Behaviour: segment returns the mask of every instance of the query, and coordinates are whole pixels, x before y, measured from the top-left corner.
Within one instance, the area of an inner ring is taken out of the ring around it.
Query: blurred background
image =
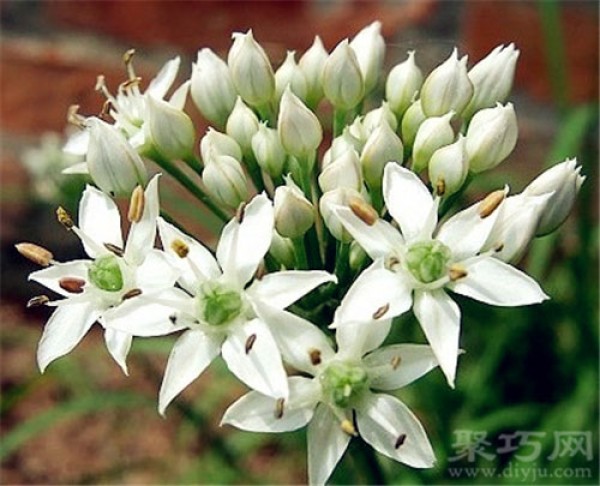
[[[120,56],[130,47],[136,48],[136,69],[146,82],[176,53],[182,56],[181,82],[188,76],[198,48],[209,46],[225,58],[233,32],[251,29],[277,68],[290,48],[301,54],[319,33],[328,50],[374,20],[382,21],[389,67],[405,59],[407,50],[417,50],[416,61],[425,72],[444,60],[456,45],[472,65],[498,44],[514,42],[521,52],[512,97],[519,120],[520,135],[516,150],[499,168],[477,179],[468,192],[470,199],[508,183],[518,193],[536,174],[567,157],[577,157],[587,177],[574,212],[558,233],[537,240],[519,266],[538,279],[552,300],[531,308],[499,309],[460,299],[464,317],[461,344],[468,352],[462,357],[455,391],[448,388],[440,373],[433,373],[397,394],[419,415],[435,448],[439,464],[432,470],[416,471],[380,457],[388,482],[403,484],[533,484],[598,484],[598,3],[591,1],[441,1],[431,0],[363,1],[305,0],[283,1],[1,1],[0,77],[1,277],[0,337],[1,354],[0,457],[1,484],[165,484],[285,484],[306,482],[305,432],[280,435],[252,434],[218,426],[223,410],[245,390],[218,361],[160,417],[155,408],[160,379],[174,338],[136,341],[129,360],[130,377],[125,377],[106,353],[99,329],[93,330],[70,355],[53,363],[42,377],[36,367],[34,351],[50,309],[24,309],[28,299],[42,290],[26,278],[36,268],[17,254],[12,245],[23,240],[44,244],[62,261],[78,255],[78,242],[55,222],[54,211],[58,203],[75,212],[83,180],[56,176],[65,160],[61,152],[68,106],[77,103],[82,114],[98,114],[104,98],[94,90],[97,74],[104,74],[110,87],[125,79]],[[188,212],[174,186],[162,187],[163,204],[199,239],[209,237],[212,224],[200,210]],[[372,479],[364,465],[348,454],[330,480],[334,483],[368,483]],[[423,342],[418,326],[400,323],[395,327],[398,340]],[[198,134],[203,134],[207,125],[190,105]]]

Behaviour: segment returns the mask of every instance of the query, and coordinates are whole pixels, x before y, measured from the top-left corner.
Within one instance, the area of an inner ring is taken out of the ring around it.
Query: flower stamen
[[[372,226],[378,221],[379,217],[377,213],[373,207],[362,200],[358,198],[352,198],[349,202],[349,206],[354,215],[356,216],[369,226]]]
[[[480,218],[484,219],[492,214],[500,205],[504,199],[506,195],[506,190],[498,190],[492,192],[485,197],[480,203],[478,209]]]
[[[85,280],[77,278],[71,277],[64,277],[59,280],[59,287],[68,292],[74,294],[78,294],[83,292],[83,288],[86,283]]]
[[[397,449],[402,446],[405,442],[407,436],[405,435],[407,434],[400,434],[397,438],[394,445],[394,448]]]
[[[255,343],[257,338],[257,334],[251,334],[247,339],[245,343],[245,354],[249,354]]]
[[[145,203],[145,196],[143,188],[139,184],[133,191],[131,195],[129,208],[128,213],[128,220],[132,223],[136,223],[140,221],[142,217],[144,211]]]
[[[23,256],[33,262],[43,267],[48,267],[51,263],[55,263],[53,254],[48,250],[38,245],[31,243],[24,242],[15,245],[16,250]]]
[[[390,303],[386,303],[386,304],[380,307],[373,313],[372,318],[375,320],[377,320],[384,316],[388,311],[390,307]]]
[[[26,303],[26,308],[29,308],[41,306],[47,304],[50,300],[48,296],[46,295],[41,295],[33,297]]]

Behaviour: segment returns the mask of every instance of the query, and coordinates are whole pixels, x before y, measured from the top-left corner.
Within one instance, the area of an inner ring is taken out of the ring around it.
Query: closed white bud
[[[340,187],[347,187],[355,190],[360,191],[362,187],[362,176],[359,156],[356,150],[350,148],[343,153],[323,168],[318,178],[318,182],[322,192],[327,192]]]
[[[412,103],[403,115],[401,126],[402,140],[406,146],[413,146],[417,131],[420,126],[427,118],[423,111],[421,101],[420,99]]]
[[[226,126],[226,133],[234,139],[238,143],[241,148],[243,153],[247,153],[251,151],[251,144],[252,138],[259,128],[259,120],[255,113],[238,96],[233,110],[228,118]]]
[[[227,64],[210,49],[204,48],[198,52],[196,63],[192,65],[191,84],[191,96],[198,109],[206,119],[220,127],[224,127],[227,120],[234,106],[237,96]]]
[[[283,266],[287,268],[294,268],[295,264],[295,255],[293,243],[289,238],[285,238],[278,234],[275,229],[272,236],[271,245],[269,249],[269,253]]]
[[[393,131],[396,131],[398,124],[396,117],[390,108],[388,102],[383,101],[380,107],[370,111],[366,114],[362,123],[362,126],[367,136],[371,134],[377,127],[383,123],[387,123],[391,127]]]
[[[364,178],[371,191],[380,189],[382,185],[383,172],[386,164],[391,161],[401,164],[403,160],[403,146],[402,142],[398,136],[387,123],[383,123],[371,133],[362,151],[360,159]]]
[[[231,208],[236,208],[243,202],[247,200],[248,196],[247,179],[240,162],[232,157],[227,155],[222,155],[216,157],[206,164],[202,174],[202,178],[207,190],[216,201]]]
[[[323,194],[319,202],[320,211],[325,224],[330,232],[336,239],[347,243],[352,241],[352,237],[345,228],[343,224],[337,215],[335,209],[339,206],[349,206],[350,201],[357,199],[365,201],[360,192],[347,188],[339,188]]]
[[[300,99],[305,100],[307,95],[308,89],[306,80],[304,74],[295,61],[295,51],[288,51],[284,63],[279,67],[275,73],[276,98],[278,101],[281,97],[285,88],[289,84],[293,93],[297,95]]]
[[[415,51],[409,51],[407,60],[394,66],[387,77],[385,89],[385,96],[391,110],[399,117],[401,117],[417,96],[423,83],[423,75],[421,70],[416,64],[414,57]]]
[[[473,86],[468,76],[467,69],[467,55],[459,60],[458,57],[457,49],[455,48],[449,58],[443,63],[432,71],[425,80],[420,91],[420,96],[424,113],[429,117],[442,115],[452,110],[456,112],[459,116],[469,102],[473,94]]]
[[[536,232],[537,236],[542,236],[552,232],[560,226],[567,217],[573,206],[577,195],[586,177],[580,174],[581,166],[577,166],[577,159],[568,159],[552,167],[544,172],[535,179],[524,189],[523,194],[529,196],[540,195],[550,193],[552,194],[541,216]]]
[[[354,271],[358,271],[364,265],[368,258],[367,254],[360,244],[356,241],[352,241],[350,245],[349,258],[349,262],[350,268]]]
[[[279,135],[276,129],[272,129],[261,123],[257,132],[252,139],[252,149],[256,160],[259,166],[264,170],[272,177],[277,177],[281,175],[286,159],[286,153],[280,141]]]
[[[385,42],[381,34],[381,22],[375,21],[360,31],[352,40],[349,45],[355,53],[363,77],[365,94],[370,92],[376,85],[383,67],[383,63],[385,52]]]
[[[511,90],[514,78],[516,63],[519,56],[519,50],[515,49],[514,43],[506,47],[501,45],[496,47],[491,53],[472,67],[468,74],[469,78],[474,86],[474,93],[472,98],[464,112],[465,117],[470,117],[472,114],[481,109],[495,106],[497,102],[503,103],[508,96]]]
[[[287,152],[292,155],[297,157],[304,158],[315,152],[321,142],[323,137],[321,124],[315,114],[305,106],[303,102],[295,95],[293,94],[288,86],[284,91],[281,101],[277,127],[282,145]]]
[[[316,36],[310,48],[303,54],[298,63],[299,67],[303,72],[307,85],[306,101],[308,106],[315,108],[323,96],[323,83],[322,79],[324,66],[328,58],[328,55],[319,36]]]
[[[134,148],[130,145],[124,136],[116,127],[97,118],[93,117],[86,120],[89,128],[89,143],[86,156],[86,161],[89,173],[95,184],[104,192],[112,196],[119,195],[128,195],[138,185],[144,185],[147,179],[146,169],[141,158]]]
[[[360,148],[356,149],[360,152],[366,141],[370,132],[368,133],[363,124],[364,118],[361,116],[357,116],[351,124],[343,128],[343,133],[347,131],[347,135],[360,144]]]
[[[464,136],[460,134],[456,142],[438,149],[433,154],[429,162],[428,167],[429,179],[433,187],[435,193],[440,196],[448,196],[456,192],[461,188],[465,181],[468,173],[468,162],[466,153],[465,140]]]
[[[477,173],[491,169],[505,160],[515,147],[518,136],[518,129],[516,115],[512,104],[508,103],[503,107],[499,102],[495,108],[489,108],[478,111],[473,117],[468,128],[466,138],[466,146],[469,162],[470,172]]]
[[[264,50],[255,40],[250,29],[246,34],[240,33],[235,33],[231,36],[234,40],[228,54],[228,63],[233,83],[238,93],[245,102],[254,106],[267,104],[273,98],[275,91],[275,79],[272,67],[268,57]]]
[[[412,170],[418,173],[426,168],[433,153],[440,148],[453,142],[455,135],[450,122],[455,112],[449,112],[443,116],[439,116],[428,118],[421,124],[418,130],[413,144],[412,161]]]
[[[274,198],[275,227],[277,231],[281,236],[289,238],[296,238],[304,235],[314,223],[315,216],[314,209],[311,203],[297,185],[293,181],[289,175],[285,179],[286,184],[276,188]]]
[[[328,166],[331,162],[344,154],[347,150],[353,150],[360,153],[364,144],[361,140],[359,140],[351,134],[350,127],[345,127],[341,135],[333,139],[331,146],[324,154],[322,160],[322,167],[323,169]]]
[[[348,110],[355,107],[362,99],[365,94],[363,76],[354,51],[350,47],[347,39],[341,41],[330,55],[325,64],[323,74],[323,88],[325,96],[335,108],[343,110]]]
[[[207,163],[216,157],[222,155],[228,155],[238,160],[242,160],[242,152],[240,146],[233,138],[226,134],[217,131],[210,127],[209,127],[207,132],[201,140],[200,143],[200,150],[202,159]]]

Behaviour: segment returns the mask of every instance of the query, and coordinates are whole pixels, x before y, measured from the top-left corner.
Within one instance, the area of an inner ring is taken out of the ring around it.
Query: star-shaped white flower
[[[127,374],[126,358],[132,341],[132,334],[107,327],[112,312],[116,309],[125,310],[138,299],[152,299],[154,295],[172,287],[177,279],[178,273],[161,251],[153,249],[156,232],[156,219],[158,215],[158,175],[149,182],[142,199],[143,209],[132,223],[125,246],[123,244],[119,211],[114,201],[96,188],[89,186],[84,191],[79,207],[79,226],[72,226],[71,230],[81,239],[86,253],[93,260],[78,260],[62,263],[54,263],[49,267],[32,273],[28,277],[66,298],[47,303],[57,307],[46,325],[38,347],[37,356],[39,368],[43,372],[52,361],[70,352],[81,340],[97,320],[105,329],[105,341],[110,354]]]
[[[539,286],[531,277],[494,257],[495,249],[481,252],[495,223],[505,192],[500,191],[456,214],[438,227],[438,198],[434,198],[415,173],[394,163],[388,163],[384,171],[383,194],[389,213],[398,225],[400,232],[383,219],[356,216],[361,212],[341,207],[336,212],[347,229],[375,262],[370,269],[359,276],[353,292],[346,295],[345,300],[349,301],[335,317],[334,326],[340,326],[351,316],[358,319],[369,296],[391,306],[385,317],[397,316],[412,307],[450,385],[454,385],[459,344],[460,309],[448,295],[446,289],[492,305],[503,306],[516,306],[538,303],[548,298]]]
[[[290,392],[287,400],[278,400],[255,391],[250,392],[238,400],[225,412],[222,422],[244,430],[260,432],[284,432],[298,429],[308,424],[308,472],[310,484],[319,485],[325,483],[344,453],[352,436],[359,435],[377,451],[395,460],[416,468],[432,467],[435,461],[434,453],[423,427],[415,415],[398,399],[391,395],[373,391],[390,391],[406,386],[437,366],[437,361],[430,347],[426,345],[400,344],[378,348],[389,332],[390,319],[372,319],[368,322],[347,321],[338,327],[336,336],[338,348],[336,353],[324,333],[309,322],[293,314],[261,306],[258,313],[273,322],[273,331],[285,360],[295,368],[309,376],[295,376],[288,379]]]
[[[216,251],[216,260],[205,247],[167,222],[159,219],[159,230],[164,249],[181,269],[179,283],[183,290],[177,290],[168,298],[155,300],[151,305],[140,304],[135,312],[112,320],[110,324],[119,329],[129,329],[134,335],[145,336],[163,335],[184,329],[170,355],[159,395],[159,413],[163,413],[170,402],[205,370],[220,353],[230,370],[250,387],[275,398],[286,397],[289,392],[279,350],[272,335],[270,322],[258,316],[256,306],[266,302],[278,309],[284,309],[319,285],[335,281],[335,277],[325,271],[286,271],[273,273],[252,280],[270,246],[274,223],[273,205],[265,195],[259,195],[252,200],[240,214],[225,226]]]

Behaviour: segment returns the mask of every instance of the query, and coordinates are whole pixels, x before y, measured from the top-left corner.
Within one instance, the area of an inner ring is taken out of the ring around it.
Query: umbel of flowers
[[[145,88],[133,68],[131,50],[124,57],[127,77],[113,95],[100,75],[97,86],[107,100],[99,116],[82,116],[72,107],[69,119],[81,130],[69,139],[64,150],[84,156],[85,161],[65,171],[90,174],[91,183],[81,197],[77,221],[61,207],[56,213],[61,224],[80,239],[89,258],[59,263],[48,249],[33,243],[19,243],[18,251],[43,267],[29,276],[60,297],[36,296],[28,304],[54,307],[38,346],[39,369],[74,349],[94,323],[103,327],[108,351],[124,372],[132,338],[179,334],[167,364],[157,403],[160,413],[220,355],[232,373],[253,390],[225,411],[222,422],[250,431],[284,432],[308,426],[308,475],[310,484],[325,484],[353,437],[362,439],[380,453],[415,468],[433,467],[436,458],[420,420],[392,393],[438,367],[454,388],[460,345],[461,313],[451,294],[460,294],[497,307],[537,304],[548,298],[536,281],[515,267],[532,239],[555,230],[566,218],[584,179],[574,159],[553,166],[516,195],[504,186],[462,210],[454,206],[477,174],[494,168],[509,156],[518,140],[516,110],[508,100],[519,52],[513,45],[498,47],[471,68],[457,50],[428,74],[422,72],[412,51],[383,77],[385,46],[377,21],[327,52],[319,38],[298,59],[292,50],[276,69],[251,32],[235,33],[226,61],[209,49],[200,49],[189,79],[172,91],[181,59],[171,59]],[[158,171],[173,178],[225,223],[215,249],[210,249],[160,212]],[[396,317],[411,311],[429,344],[393,343],[387,339]],[[200,113],[213,125],[200,139],[184,107],[189,93]],[[123,241],[119,213],[113,197],[128,196],[129,237]]]

